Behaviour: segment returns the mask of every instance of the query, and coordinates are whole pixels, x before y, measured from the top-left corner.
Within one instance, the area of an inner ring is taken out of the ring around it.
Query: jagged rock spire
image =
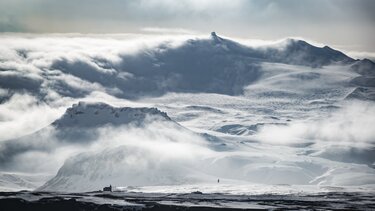
[[[211,32],[211,39],[216,42],[221,42],[222,41],[222,37],[221,39],[219,36],[217,36],[216,32]]]

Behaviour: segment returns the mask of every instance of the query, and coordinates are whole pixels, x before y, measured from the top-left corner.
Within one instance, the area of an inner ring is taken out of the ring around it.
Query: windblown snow
[[[45,37],[41,35],[17,36],[0,35],[0,186],[5,190],[35,189],[53,191],[72,191],[79,192],[97,190],[111,184],[123,190],[146,186],[161,190],[165,187],[185,187],[198,184],[209,187],[220,184],[226,187],[261,186],[290,185],[294,187],[300,185],[316,188],[331,186],[350,189],[371,187],[375,186],[375,129],[374,83],[375,65],[371,60],[357,60],[327,46],[319,47],[302,40],[289,39],[261,46],[250,46],[212,33],[210,37],[177,36],[173,37],[133,37],[129,35],[87,36],[78,35]]]

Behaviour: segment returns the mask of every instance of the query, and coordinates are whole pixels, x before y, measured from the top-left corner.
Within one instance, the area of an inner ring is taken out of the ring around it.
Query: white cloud
[[[65,108],[63,107],[58,108],[53,108],[42,102],[39,102],[35,97],[25,94],[14,94],[8,101],[0,105],[0,141],[6,140],[23,136],[29,134],[38,130],[48,125],[56,119],[62,113]]]
[[[281,145],[311,143],[320,144],[339,145],[363,148],[366,148],[375,144],[375,131],[371,129],[375,122],[375,107],[373,102],[351,101],[343,104],[343,107],[327,116],[318,120],[312,120],[300,121],[283,126],[273,125],[267,125],[263,127],[256,136],[261,141],[272,143],[281,144]]]

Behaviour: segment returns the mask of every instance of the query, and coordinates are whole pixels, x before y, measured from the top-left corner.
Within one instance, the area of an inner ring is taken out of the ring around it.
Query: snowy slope
[[[98,190],[109,184],[117,186],[136,186],[185,185],[214,184],[219,177],[222,184],[228,185],[233,184],[256,184],[275,185],[279,184],[292,185],[335,186],[362,186],[375,184],[374,169],[366,165],[347,162],[339,162],[330,160],[334,155],[325,159],[317,155],[302,154],[303,150],[277,146],[242,143],[235,148],[225,147],[219,149],[211,145],[210,156],[199,154],[190,160],[179,156],[166,156],[155,149],[151,150],[147,147],[122,145],[118,147],[110,147],[94,153],[83,153],[67,160],[59,170],[56,176],[37,190],[58,191],[67,191],[80,192]],[[160,142],[159,146],[166,147],[165,143]],[[142,142],[147,140],[138,140]]]
[[[18,176],[18,175],[6,173],[1,173],[0,176],[0,183],[1,191],[10,191],[27,189],[32,190],[36,188],[38,186],[31,182],[24,179]]]
[[[375,63],[370,60],[366,59],[365,59],[363,60],[358,61],[351,65],[351,69],[355,72],[356,72],[361,75],[357,77],[356,77],[351,80],[351,84],[355,86],[357,86],[354,91],[347,96],[348,99],[354,99],[369,100],[374,101],[375,99]]]
[[[35,112],[31,102],[22,104],[22,97],[33,98],[37,103],[42,101],[52,110],[61,105],[71,105],[79,100],[50,125],[33,134],[10,140],[0,142],[0,171],[6,176],[6,172],[49,173],[55,176],[48,181],[29,184],[25,178],[1,176],[2,186],[14,189],[31,188],[44,184],[39,190],[80,191],[98,190],[110,184],[119,186],[172,185],[194,185],[216,183],[218,177],[225,184],[279,184],[325,186],[365,186],[374,184],[375,142],[373,129],[375,112],[373,102],[375,98],[374,81],[375,64],[369,60],[355,60],[329,47],[316,47],[302,40],[288,39],[275,44],[253,47],[213,34],[207,38],[190,37],[177,41],[163,39],[151,44],[145,44],[134,50],[123,40],[95,38],[87,43],[82,37],[82,44],[74,39],[52,39],[45,50],[39,46],[46,41],[42,39],[20,39],[21,43],[30,43],[27,49],[15,43],[5,46],[8,54],[0,54],[0,97],[2,102],[17,102],[6,107],[0,104],[0,125],[18,115],[18,123],[30,118],[27,114]],[[65,48],[67,44],[81,48],[73,48],[67,55]],[[31,117],[38,118],[49,114],[42,112]],[[133,107],[114,107],[110,105],[130,105]],[[13,128],[22,128],[12,123]]]
[[[233,95],[241,95],[244,91],[244,87],[258,81],[264,73],[262,63],[273,63],[318,68],[331,65],[349,66],[357,62],[343,53],[327,46],[323,47],[316,47],[302,40],[287,39],[277,44],[254,47],[248,46],[219,36],[213,32],[209,38],[186,38],[182,41],[162,40],[150,46],[146,44],[134,51],[127,52],[127,45],[120,43],[116,49],[109,48],[108,43],[98,40],[98,49],[90,54],[77,50],[68,55],[61,51],[61,44],[57,39],[56,48],[52,46],[45,51],[38,49],[24,49],[20,46],[7,49],[21,65],[15,66],[13,62],[4,58],[5,62],[0,75],[0,87],[11,91],[3,95],[4,100],[14,92],[24,91],[40,97],[44,100],[49,101],[51,97],[57,94],[62,96],[78,98],[86,96],[94,91],[102,91],[123,98],[140,98],[144,96],[159,96],[169,92],[215,93]],[[356,63],[356,70],[363,73],[362,66],[369,66],[366,62]],[[38,44],[39,40],[26,41]],[[63,40],[69,44],[73,40]],[[108,54],[103,54],[104,49]]]
[[[148,135],[136,136],[131,129],[110,134],[111,144],[92,152],[85,152],[67,160],[55,176],[38,190],[63,191],[86,191],[97,190],[109,184],[117,186],[130,186],[208,184],[215,183],[219,177],[223,184],[257,184],[274,185],[278,184],[324,186],[363,186],[375,184],[374,176],[375,172],[372,166],[375,161],[372,134],[366,135],[366,124],[372,125],[372,119],[366,120],[366,112],[360,117],[358,113],[352,114],[361,120],[353,125],[357,120],[336,114],[331,110],[322,111],[322,116],[332,113],[336,115],[324,122],[306,121],[299,120],[312,114],[316,115],[316,110],[322,104],[314,103],[306,106],[302,116],[291,114],[288,109],[301,108],[301,105],[287,106],[286,110],[289,120],[276,113],[265,112],[261,108],[257,108],[257,102],[240,98],[206,95],[199,97],[195,94],[186,96],[177,95],[180,99],[163,97],[157,100],[159,104],[166,104],[174,117],[181,120],[182,124],[189,128],[201,127],[200,131],[206,132],[203,137],[188,135],[183,131],[173,129],[172,133],[167,132],[169,127],[162,126],[152,129],[143,128],[139,133]],[[351,133],[356,124],[362,125],[364,133]],[[205,106],[190,106],[177,109],[182,102],[184,105],[205,104]],[[115,145],[117,136],[124,136],[120,145]],[[332,136],[323,132],[328,128],[333,131]],[[252,121],[263,122],[248,126]],[[346,130],[339,135],[335,130]],[[136,144],[128,141],[132,136]],[[283,110],[282,106],[278,105],[279,112]],[[340,129],[336,129],[334,124],[338,124]],[[230,121],[238,122],[234,126]],[[269,103],[262,102],[263,107]],[[234,111],[232,106],[238,106]],[[220,123],[210,123],[214,120]],[[329,105],[333,105],[329,102],[324,102]]]
[[[137,147],[125,146],[121,146],[114,148],[108,148],[97,153],[84,153],[71,158],[67,160],[54,177],[37,190],[50,191],[65,191],[82,192],[86,191],[99,190],[110,184],[115,185],[143,186],[152,185],[166,185],[193,184],[204,181],[214,181],[216,178],[212,176],[211,177],[194,170],[192,163],[178,159],[171,160],[163,159],[161,154],[152,150]]]
[[[112,128],[123,128],[121,127],[136,128],[147,127],[147,125],[155,122],[167,124],[182,128],[170,119],[167,114],[155,108],[150,108],[114,107],[107,104],[98,102],[97,103],[79,102],[66,110],[64,114],[50,125],[34,133],[15,139],[0,142],[0,169],[3,171],[42,171],[48,170],[48,174],[57,170],[64,160],[65,156],[69,156],[78,152],[83,149],[87,149],[98,141],[101,129]],[[2,185],[4,188],[21,189],[28,189],[40,186],[40,182],[34,186],[10,174],[2,174]],[[30,156],[33,156],[35,165],[25,165]],[[63,155],[63,159],[59,158],[61,152]],[[68,152],[64,151],[69,148]]]
[[[349,57],[343,53],[339,51],[333,49],[328,46],[325,46],[321,48],[312,45],[302,40],[290,39],[286,39],[286,48],[280,51],[276,51],[272,48],[268,50],[265,56],[268,61],[288,64],[303,65],[313,67],[319,67],[336,63],[343,64],[350,64],[356,60]]]
[[[33,190],[42,185],[47,179],[51,178],[52,175],[34,174],[15,173],[5,172],[1,172],[0,175],[0,191],[10,191],[29,190]]]
[[[132,80],[127,83],[122,83],[120,89],[128,91],[125,94],[131,94],[134,89],[136,93],[150,95],[154,94],[159,95],[169,91],[172,92],[201,92],[216,93],[232,95],[239,95],[243,93],[244,87],[259,80],[264,73],[262,66],[263,62],[297,65],[301,65],[309,67],[320,67],[332,64],[350,64],[354,60],[340,52],[334,50],[328,47],[321,48],[310,45],[304,41],[289,39],[278,45],[274,46],[268,46],[261,48],[254,48],[246,46],[228,39],[222,38],[213,33],[209,39],[192,39],[175,48],[164,46],[155,49],[148,49],[136,55],[124,56],[121,63],[121,69],[126,69],[131,75]],[[138,83],[148,84],[141,87],[137,86]],[[280,49],[279,45],[285,47]]]

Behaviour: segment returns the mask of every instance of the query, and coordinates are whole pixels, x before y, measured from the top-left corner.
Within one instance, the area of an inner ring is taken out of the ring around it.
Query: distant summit
[[[286,39],[286,48],[276,53],[274,53],[276,62],[291,64],[303,65],[313,67],[319,67],[332,64],[334,63],[347,64],[353,63],[355,60],[341,52],[333,49],[327,46],[321,47],[314,46],[307,42],[303,40],[293,39]],[[273,54],[269,53],[271,55]]]
[[[73,104],[73,106],[67,109],[64,115],[59,119],[51,124],[57,128],[76,127],[96,127],[108,124],[113,125],[131,124],[140,125],[144,124],[148,120],[154,120],[171,121],[171,120],[166,113],[161,111],[156,108],[144,108],[118,107],[113,107],[107,104],[99,102],[94,103],[84,102],[80,102],[77,104]]]
[[[222,41],[223,39],[216,34],[216,32],[211,32],[211,38],[214,42],[218,42],[217,43]]]

